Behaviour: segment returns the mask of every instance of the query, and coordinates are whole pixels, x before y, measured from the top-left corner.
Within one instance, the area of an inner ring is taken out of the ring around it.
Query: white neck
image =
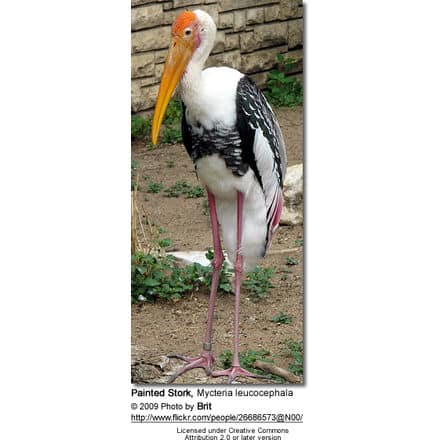
[[[197,16],[199,24],[198,29],[201,41],[199,46],[195,51],[190,61],[180,82],[182,99],[186,103],[194,102],[197,98],[198,93],[196,92],[200,89],[202,81],[202,72],[206,61],[214,45],[216,33],[216,27],[214,22],[210,16],[205,12],[200,10],[193,11]]]
[[[205,63],[205,59],[203,62],[198,62],[197,63],[195,59],[191,59],[180,82],[181,90],[181,95],[184,102],[192,101],[197,95],[197,90],[200,86],[202,79],[202,71]]]

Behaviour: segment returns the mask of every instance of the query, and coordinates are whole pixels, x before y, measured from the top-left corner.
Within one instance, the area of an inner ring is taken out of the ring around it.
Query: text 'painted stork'
[[[240,367],[238,355],[240,286],[242,273],[253,268],[259,258],[264,257],[270,245],[273,233],[278,226],[282,208],[282,187],[285,173],[286,159],[285,147],[280,127],[272,110],[261,92],[250,78],[232,68],[222,67],[202,69],[214,45],[216,29],[213,19],[202,10],[181,12],[172,25],[172,38],[161,81],[152,124],[152,143],[156,144],[161,124],[169,101],[179,82],[183,104],[182,133],[185,146],[194,163],[198,177],[207,190],[214,245],[213,275],[209,302],[207,326],[202,353],[196,357],[176,356],[188,362],[172,379],[193,368],[204,368],[209,376],[228,376],[229,384],[238,376],[259,377]],[[215,301],[220,272],[224,260],[219,233],[219,225],[230,262],[234,262],[235,288],[234,346],[232,367],[222,371],[212,371],[214,357],[211,348],[212,329]]]

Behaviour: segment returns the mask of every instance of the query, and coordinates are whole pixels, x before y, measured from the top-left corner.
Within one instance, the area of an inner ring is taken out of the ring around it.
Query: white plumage
[[[260,187],[256,183],[254,174],[251,169],[242,177],[234,176],[226,166],[224,160],[217,155],[211,155],[197,160],[197,172],[202,183],[206,185],[216,198],[217,213],[222,233],[223,242],[227,252],[229,260],[233,262],[236,260],[236,253],[237,241],[236,237],[237,223],[237,206],[236,195],[238,190],[244,195],[243,218],[243,229],[241,245],[241,253],[243,257],[243,270],[248,271],[253,269],[257,262],[258,258],[264,255],[266,232],[266,214],[264,197]]]

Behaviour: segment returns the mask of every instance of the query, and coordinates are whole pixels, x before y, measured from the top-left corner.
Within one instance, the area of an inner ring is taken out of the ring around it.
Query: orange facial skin
[[[197,17],[195,13],[190,11],[185,11],[177,17],[172,26],[172,38],[162,76],[155,108],[152,126],[152,143],[156,145],[160,129],[169,101],[185,71],[186,68],[194,52],[200,44],[200,38],[197,29]]]
[[[172,35],[174,36],[178,36],[183,37],[184,35],[184,30],[192,25],[196,22],[197,22],[197,17],[194,12],[190,11],[184,11],[176,18],[172,26]]]

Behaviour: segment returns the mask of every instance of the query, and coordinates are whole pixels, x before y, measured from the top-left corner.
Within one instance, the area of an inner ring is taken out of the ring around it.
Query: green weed
[[[131,116],[131,139],[145,139],[150,137],[151,129],[151,118],[145,119],[139,115]]]
[[[288,324],[292,322],[292,316],[287,314],[283,312],[280,312],[279,314],[272,317],[271,320],[273,322],[277,323]]]
[[[153,301],[158,298],[178,300],[185,293],[193,289],[193,284],[185,272],[174,264],[174,256],[156,257],[149,254],[136,253],[132,258],[132,272],[131,293],[133,302],[144,301]]]
[[[164,191],[167,197],[178,197],[183,194],[187,198],[196,198],[203,197],[205,193],[203,187],[197,185],[193,187],[191,184],[185,181],[178,181],[173,185],[165,190]]]
[[[295,239],[295,246],[299,247],[303,246],[303,239]]]
[[[169,247],[172,245],[172,240],[169,238],[162,238],[164,239],[159,239],[157,242],[160,248],[164,248]]]
[[[201,186],[197,185],[183,193],[185,194],[185,198],[199,198],[204,196],[205,192],[204,188]]]
[[[262,371],[253,367],[254,362],[257,360],[273,363],[273,361],[270,357],[271,353],[267,350],[263,349],[259,351],[250,349],[246,351],[238,354],[241,367],[251,372],[265,377],[279,383],[283,383],[285,380],[279,377]],[[230,368],[232,365],[233,354],[232,354],[231,350],[226,350],[220,355],[219,359],[225,369]]]
[[[191,188],[191,186],[188,182],[184,181],[178,181],[170,187],[164,190],[164,193],[165,191],[167,197],[178,197],[182,194],[187,191]]]
[[[206,267],[196,263],[192,265],[181,267],[177,265],[174,257],[170,255],[164,256],[155,256],[138,252],[132,256],[131,277],[131,290],[132,302],[154,301],[158,298],[175,300],[179,300],[185,293],[193,291],[200,287],[205,286],[209,288],[212,280],[212,266]],[[229,280],[230,273],[223,264],[220,276],[218,291],[229,292],[232,290]],[[168,237],[157,241],[160,248],[165,248],[172,245],[172,241]],[[212,260],[212,251],[208,251],[207,258]]]
[[[147,193],[158,193],[162,190],[164,186],[162,183],[150,182],[148,185]]]
[[[293,373],[297,375],[303,375],[303,342],[296,342],[291,339],[287,339],[283,341],[286,347],[283,351],[288,354],[292,357],[294,362],[288,366],[288,370]]]
[[[269,101],[276,106],[285,106],[293,108],[303,104],[303,86],[301,81],[297,77],[291,76],[287,76],[287,72],[292,69],[295,60],[292,58],[286,58],[281,54],[277,54],[278,66],[278,70],[273,70],[269,72],[268,77],[266,95]]]
[[[167,108],[163,123],[160,139],[159,139],[161,143],[171,143],[173,144],[182,141],[181,130],[182,106],[180,100],[171,100]],[[145,140],[149,149],[154,148],[154,146],[150,143],[151,133],[152,116],[146,119],[138,115],[134,115],[131,119],[131,138]]]
[[[298,265],[299,263],[298,259],[294,257],[287,256],[285,259],[286,263],[286,265]]]
[[[175,99],[170,101],[164,119],[164,125],[161,136],[161,141],[164,143],[173,143],[182,142],[181,128],[182,110],[182,105],[180,99]]]
[[[253,271],[248,273],[246,278],[243,282],[243,284],[250,293],[251,300],[256,301],[260,300],[266,297],[268,289],[274,287],[270,280],[274,272],[274,268],[266,268],[256,267]]]

